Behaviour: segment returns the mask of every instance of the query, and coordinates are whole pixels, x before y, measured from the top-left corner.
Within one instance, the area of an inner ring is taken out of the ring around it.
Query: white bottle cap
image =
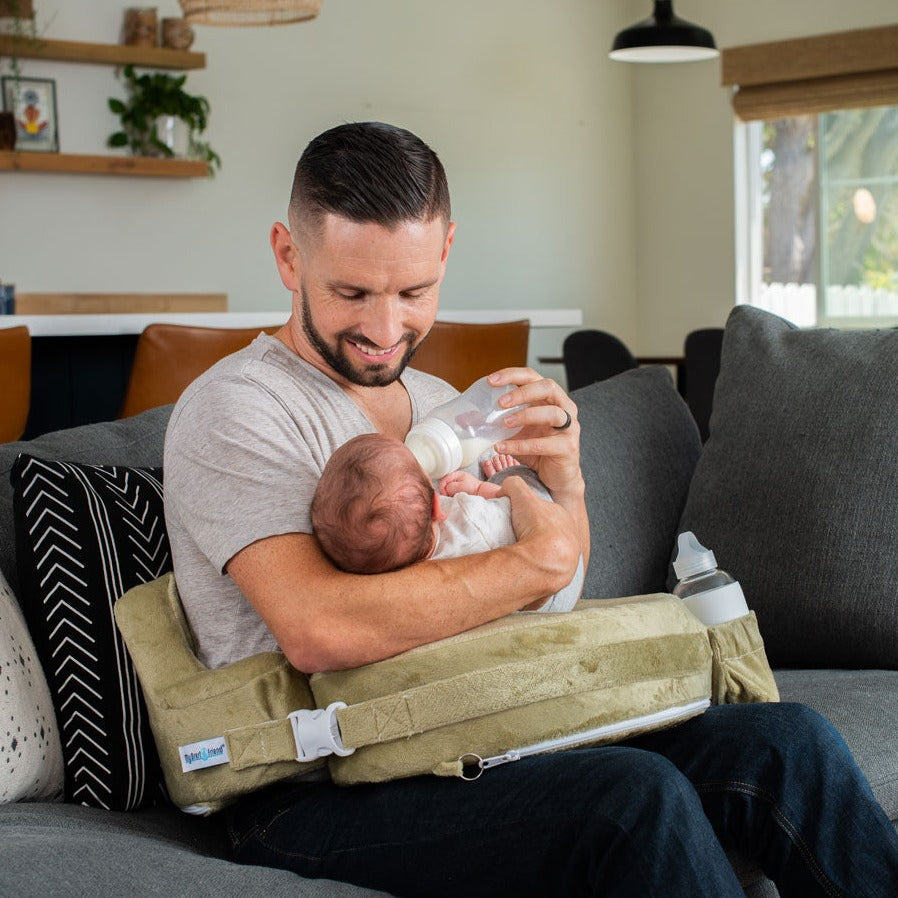
[[[700,544],[692,531],[685,531],[678,536],[677,547],[677,556],[673,563],[674,572],[679,581],[684,578],[715,569],[717,565],[714,553]]]
[[[421,465],[428,477],[436,479],[459,469],[461,465],[463,453],[460,441],[450,426],[439,419],[429,418],[413,426],[405,439],[406,445]]]

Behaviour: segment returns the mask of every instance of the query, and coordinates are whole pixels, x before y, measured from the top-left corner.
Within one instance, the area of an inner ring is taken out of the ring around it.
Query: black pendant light
[[[710,59],[719,55],[712,34],[707,30],[676,16],[673,11],[672,0],[655,0],[652,16],[618,33],[612,47],[610,58],[618,61],[655,63],[664,62],[686,62]]]

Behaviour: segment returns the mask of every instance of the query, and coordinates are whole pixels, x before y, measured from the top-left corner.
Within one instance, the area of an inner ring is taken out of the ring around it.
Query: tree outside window
[[[880,106],[785,118],[741,125],[748,187],[740,194],[746,199],[739,213],[753,224],[746,229],[747,245],[740,247],[742,278],[740,299],[772,310],[802,325],[868,326],[898,324],[898,106]]]

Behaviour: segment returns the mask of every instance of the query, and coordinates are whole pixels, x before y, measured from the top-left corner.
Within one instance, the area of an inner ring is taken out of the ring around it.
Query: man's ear
[[[298,252],[291,236],[289,229],[282,223],[276,222],[272,227],[270,234],[270,242],[280,277],[285,287],[293,293],[298,293],[300,289],[300,279],[298,273]]]
[[[447,519],[447,515],[441,506],[439,494],[435,491],[434,492],[432,502],[432,521],[439,523]]]
[[[447,228],[447,232],[442,252],[441,262],[444,266],[447,261],[450,248],[454,240],[456,226],[455,222],[450,221]]]

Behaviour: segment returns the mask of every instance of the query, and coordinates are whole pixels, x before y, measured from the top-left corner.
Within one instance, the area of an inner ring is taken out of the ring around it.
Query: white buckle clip
[[[354,748],[347,749],[343,746],[336,714],[338,710],[347,707],[346,702],[332,702],[326,709],[302,709],[292,712],[288,716],[291,722],[297,751],[296,761],[309,762],[333,754],[343,757],[350,755],[354,752]]]

